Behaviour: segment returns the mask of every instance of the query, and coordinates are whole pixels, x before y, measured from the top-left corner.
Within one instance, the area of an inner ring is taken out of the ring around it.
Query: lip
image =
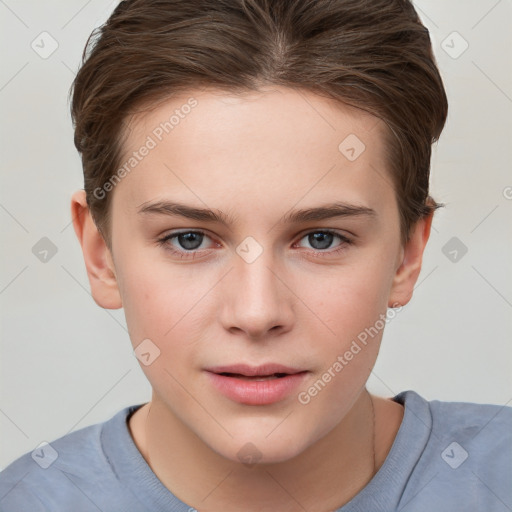
[[[227,373],[238,374],[246,376],[266,376],[278,373],[295,374],[305,371],[304,370],[290,367],[275,363],[268,363],[257,366],[252,366],[245,364],[238,364],[226,366],[218,366],[205,369],[207,371],[218,374],[223,373]]]
[[[267,405],[278,402],[286,398],[303,380],[308,371],[272,363],[255,367],[243,364],[214,367],[205,370],[211,383],[217,390],[228,398],[239,403],[247,405]],[[283,376],[267,380],[250,380],[243,377],[266,377],[275,374],[287,374]],[[220,374],[224,373],[233,374],[230,376]]]

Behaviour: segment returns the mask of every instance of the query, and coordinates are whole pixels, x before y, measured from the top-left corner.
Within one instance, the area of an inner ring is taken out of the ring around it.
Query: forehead
[[[132,116],[127,124],[125,148],[131,150],[143,137],[150,135],[159,143],[170,138],[189,145],[202,146],[206,143],[220,142],[216,146],[226,145],[225,135],[237,134],[239,138],[250,136],[255,137],[253,147],[256,152],[258,142],[268,145],[271,141],[279,145],[288,142],[290,146],[306,142],[304,150],[310,150],[312,144],[323,150],[327,145],[338,152],[336,141],[350,130],[352,134],[368,141],[375,134],[383,130],[383,124],[374,116],[362,110],[333,99],[324,97],[310,91],[279,86],[268,86],[258,91],[230,92],[213,88],[207,88],[176,95]],[[189,138],[190,131],[194,132],[195,138]],[[234,143],[236,139],[228,142]]]
[[[262,210],[270,212],[269,206],[278,204],[281,214],[284,207],[324,199],[346,199],[356,203],[374,202],[372,207],[384,206],[393,193],[388,173],[385,168],[385,152],[382,122],[366,112],[308,91],[276,86],[240,94],[213,89],[191,91],[161,102],[149,110],[138,114],[129,119],[121,165],[128,171],[114,191],[114,196],[123,194],[125,207],[136,206],[151,200],[162,199],[169,194],[176,194],[196,204],[202,203],[225,208],[227,201],[232,209],[246,205],[248,201]]]

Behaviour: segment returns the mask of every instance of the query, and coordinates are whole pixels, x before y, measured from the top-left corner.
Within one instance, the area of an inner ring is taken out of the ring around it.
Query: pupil
[[[309,235],[309,241],[312,246],[316,249],[326,249],[331,245],[333,236],[332,234],[319,232],[320,233],[313,233]],[[315,246],[316,242],[320,242],[319,246]]]
[[[203,235],[199,233],[186,233],[178,235],[178,239],[181,246],[185,249],[192,250],[197,249],[201,245],[202,241]]]

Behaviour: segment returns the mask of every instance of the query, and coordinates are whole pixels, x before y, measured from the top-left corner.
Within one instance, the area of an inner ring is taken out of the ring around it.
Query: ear
[[[88,207],[84,190],[79,190],[72,195],[71,204],[71,212],[75,233],[81,245],[92,294],[94,300],[101,307],[108,309],[117,309],[122,307],[122,302],[116,279],[113,259],[103,237],[98,230]]]
[[[408,241],[402,249],[402,260],[397,269],[394,277],[388,302],[388,307],[397,307],[397,305],[406,305],[412,297],[414,287],[421,270],[423,253],[430,235],[433,216],[433,212],[416,222],[412,230]]]

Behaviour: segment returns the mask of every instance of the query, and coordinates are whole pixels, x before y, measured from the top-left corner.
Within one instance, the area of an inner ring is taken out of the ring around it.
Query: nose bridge
[[[272,250],[264,248],[252,239],[246,239],[237,248],[233,259],[234,267],[224,284],[221,318],[225,328],[231,330],[241,330],[251,337],[261,337],[274,328],[288,328],[292,319],[289,293],[279,277],[279,272],[280,265],[276,261]]]

